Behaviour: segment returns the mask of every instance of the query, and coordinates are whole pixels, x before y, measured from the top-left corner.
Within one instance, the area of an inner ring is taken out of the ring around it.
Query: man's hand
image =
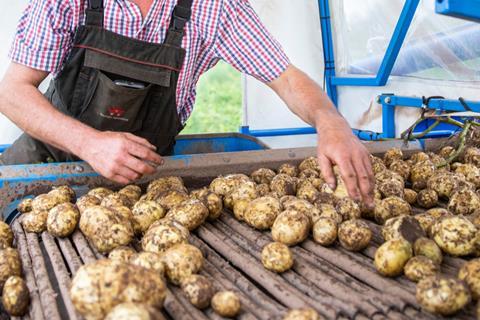
[[[78,153],[79,157],[89,163],[95,171],[109,179],[122,184],[127,184],[147,174],[154,174],[156,165],[161,165],[164,161],[161,156],[155,152],[156,147],[149,143],[147,140],[129,133],[111,132],[96,132],[92,138],[84,139],[85,142],[81,145]]]
[[[329,184],[335,188],[336,180],[331,166],[337,165],[351,197],[358,200],[363,200],[367,206],[373,206],[373,196],[374,180],[368,151],[354,135],[346,122],[338,113],[328,97],[318,85],[305,74],[291,64],[279,78],[268,84],[286,103],[292,111],[305,121],[316,128],[318,133],[318,159],[322,173]]]

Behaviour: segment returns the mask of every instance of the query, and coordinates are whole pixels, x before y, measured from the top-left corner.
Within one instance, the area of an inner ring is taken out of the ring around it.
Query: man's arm
[[[154,168],[144,161],[147,160],[160,165],[163,161],[159,155],[154,152],[155,147],[146,140],[128,133],[101,132],[65,115],[54,108],[38,89],[39,84],[48,76],[47,72],[37,70],[15,63],[11,63],[4,78],[0,83],[0,112],[6,116],[28,134],[37,139],[54,146],[64,151],[72,153],[89,163],[97,172],[114,181],[125,184],[138,178],[143,174],[150,174],[155,172]]]
[[[353,134],[349,126],[320,87],[304,73],[291,64],[284,73],[277,79],[268,84],[284,101],[296,115],[317,129],[318,135],[318,158],[321,171],[329,185],[335,186],[336,180],[333,172],[332,165],[337,165],[346,184],[350,196],[358,200],[363,199],[367,205],[373,205],[373,198],[374,178],[368,151]]]

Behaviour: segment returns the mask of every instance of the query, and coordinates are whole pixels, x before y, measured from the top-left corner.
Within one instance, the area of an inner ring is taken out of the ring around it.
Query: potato
[[[480,259],[477,258],[469,261],[464,264],[460,269],[458,274],[458,278],[466,283],[471,293],[473,300],[478,300],[480,297]]]
[[[251,201],[250,199],[240,199],[236,201],[233,208],[233,212],[236,219],[240,221],[245,221],[245,212],[247,208]]]
[[[392,148],[388,150],[384,153],[383,160],[386,166],[389,167],[395,161],[404,159],[403,158],[403,152],[398,148]]]
[[[294,165],[287,163],[280,165],[278,169],[278,174],[284,174],[288,175],[292,177],[297,177],[298,173],[298,168]]]
[[[383,160],[375,156],[371,155],[370,156],[372,168],[372,169],[375,175],[387,169],[387,168]]]
[[[429,277],[422,280],[417,284],[416,293],[416,298],[420,305],[426,310],[433,313],[446,316],[454,314],[464,308],[470,301],[471,297],[467,287],[462,281],[454,278],[439,276]]]
[[[220,291],[215,294],[212,299],[211,304],[213,310],[219,315],[223,317],[232,318],[236,317],[240,313],[241,307],[241,302],[236,293],[232,291]]]
[[[451,215],[453,214],[446,209],[442,208],[438,207],[440,208],[435,208],[427,210],[425,213],[426,214],[436,219],[437,219],[448,216],[453,216]]]
[[[93,195],[88,195],[88,194],[81,197],[76,201],[76,205],[81,215],[87,208],[100,205],[101,201],[99,198]]]
[[[414,216],[414,217],[419,223],[423,231],[424,231],[426,235],[431,236],[432,234],[432,228],[435,222],[436,222],[436,218],[433,216],[427,213],[422,213]]]
[[[164,208],[161,205],[154,201],[141,200],[136,202],[132,210],[133,217],[133,221],[132,221],[135,234],[140,235],[146,232],[151,225],[156,221],[163,218],[165,216],[166,212]]]
[[[134,234],[131,220],[111,209],[100,206],[96,206],[86,209],[80,218],[80,229],[98,251],[102,253],[107,253],[119,246],[128,245],[133,239]]]
[[[241,199],[245,199],[252,200],[256,199],[258,196],[256,188],[256,184],[250,181],[248,181],[237,187],[232,190],[232,192],[228,193],[224,198],[224,206],[229,209],[232,210],[235,202]]]
[[[313,224],[313,235],[314,241],[318,243],[323,246],[329,246],[334,243],[337,238],[338,232],[338,225],[336,221],[332,218],[321,217]]]
[[[199,189],[191,192],[191,196],[196,199],[201,201],[207,208],[209,212],[208,220],[213,221],[219,218],[222,212],[223,208],[223,202],[221,196],[218,195],[210,191],[206,188],[202,188],[204,189]]]
[[[101,202],[106,196],[107,196],[114,193],[113,191],[107,188],[102,187],[98,187],[91,190],[86,194],[89,195],[97,197]]]
[[[260,198],[261,197],[265,196],[271,192],[269,184],[257,184],[256,187],[257,194]]]
[[[409,179],[410,175],[411,168],[409,164],[405,161],[401,160],[394,160],[389,167],[390,170],[400,175],[405,181]]]
[[[273,242],[268,244],[262,249],[261,258],[262,263],[265,268],[273,272],[282,273],[292,268],[294,261],[293,256],[288,246],[282,243],[278,242]]]
[[[102,199],[101,206],[108,207],[114,207],[123,206],[128,207],[130,210],[135,202],[132,200],[126,195],[122,193],[111,193],[113,194],[108,195]]]
[[[155,271],[163,277],[165,274],[165,267],[161,255],[157,253],[153,252],[143,251],[145,252],[134,253],[130,258],[129,263],[135,265],[149,269]]]
[[[315,179],[320,178],[320,172],[314,169],[306,169],[299,172],[298,178],[301,180],[307,181],[307,180],[311,182],[312,181]],[[324,183],[324,182],[325,181],[321,182]],[[322,180],[324,179],[319,179]]]
[[[370,242],[372,236],[372,232],[368,226],[365,222],[358,219],[352,219],[344,222],[339,226],[338,231],[338,236],[341,246],[350,251],[360,251],[366,248]]]
[[[475,249],[475,245],[477,230],[473,224],[469,220],[462,216],[454,216],[448,217],[449,216],[442,218],[432,227],[433,239],[440,248],[445,252],[451,255],[458,256],[465,256],[473,253]]]
[[[317,206],[320,212],[320,217],[329,218],[330,218],[334,219],[337,224],[339,224],[343,222],[343,216],[339,214],[333,205],[329,204],[321,204]]]
[[[176,220],[184,226],[190,231],[194,230],[204,222],[209,215],[209,211],[201,201],[194,199],[190,199],[174,207],[167,213],[166,217]]]
[[[427,187],[437,192],[439,198],[446,199],[450,198],[454,190],[458,189],[460,185],[466,184],[464,178],[458,175],[447,172],[439,171],[434,174],[428,179],[427,183]]]
[[[444,158],[444,159],[448,159],[455,151],[455,149],[454,148],[450,146],[447,146],[442,148],[438,151],[438,155]]]
[[[199,309],[204,309],[209,307],[212,298],[215,292],[212,284],[210,280],[204,276],[200,275],[191,275],[184,279],[181,285],[181,288],[183,292],[192,305]]]
[[[57,187],[53,187],[53,188],[49,193],[48,191],[48,195],[56,199],[57,204],[59,204],[67,202],[74,202],[76,199],[76,195],[75,191],[68,186],[59,186]]]
[[[414,205],[417,201],[417,192],[411,189],[407,188],[405,188],[404,191],[404,195],[403,197],[405,201],[407,201],[410,205]]]
[[[198,273],[203,266],[203,255],[201,251],[193,245],[182,243],[173,246],[166,250],[162,258],[165,265],[165,272],[167,277],[170,282],[176,285],[180,285],[186,278],[193,274]]]
[[[251,226],[259,230],[265,230],[271,228],[276,218],[281,211],[281,205],[279,200],[272,197],[264,197],[258,198],[250,202],[246,209],[244,213],[244,218],[247,223]]]
[[[142,191],[140,187],[135,185],[128,185],[118,191],[119,194],[122,194],[128,197],[131,201],[133,203],[137,202],[140,198],[142,194]]]
[[[413,247],[413,251],[415,256],[424,256],[428,258],[438,265],[442,263],[443,258],[441,250],[433,240],[423,237],[416,239]]]
[[[274,192],[276,192],[281,198],[281,196],[290,195],[295,195],[296,193],[296,184],[294,178],[288,175],[284,174],[277,174],[272,180],[270,184],[270,189]]]
[[[429,160],[418,162],[411,168],[410,179],[412,183],[412,187],[415,191],[419,191],[427,187],[427,182],[430,177],[434,174],[435,170],[435,165]]]
[[[162,177],[154,180],[148,185],[147,190],[147,195],[149,196],[147,200],[154,200],[160,194],[170,190],[175,190],[180,191],[186,193],[187,191],[184,185],[182,178],[173,176],[169,176],[165,177]]]
[[[436,275],[439,271],[439,265],[434,263],[433,261],[428,258],[424,256],[414,256],[407,262],[404,268],[404,273],[407,278],[413,282],[417,282],[427,277]]]
[[[462,174],[468,182],[470,182],[476,189],[480,188],[480,168],[477,167],[471,164],[461,164],[455,169],[455,173]]]
[[[397,238],[388,241],[381,245],[377,250],[375,254],[374,263],[375,267],[380,274],[384,276],[391,277],[395,277],[401,275],[403,271],[405,265],[412,256],[412,248],[411,244],[407,241],[403,239]]]
[[[297,190],[296,194],[299,199],[306,200],[311,203],[315,203],[319,196],[319,191],[314,187],[312,183],[305,181],[305,182],[300,184],[297,188]]]
[[[308,157],[301,162],[298,167],[299,170],[301,171],[309,169],[314,169],[312,170],[320,171],[317,158],[312,156],[313,157]]]
[[[402,198],[404,197],[404,185],[400,182],[397,180],[392,179],[390,180],[381,181],[378,185],[378,189],[384,198],[394,196]]]
[[[187,193],[182,191],[174,190],[170,190],[162,193],[155,199],[155,201],[167,210],[171,210],[172,208],[181,204],[185,201],[189,200],[189,197]]]
[[[273,241],[280,242],[286,245],[291,246],[295,245],[305,240],[309,233],[311,226],[311,222],[308,216],[302,213],[295,210],[290,209],[286,210],[279,214],[274,223],[271,230]]]
[[[349,198],[343,198],[338,200],[335,207],[337,212],[342,216],[343,220],[356,219],[360,218],[361,216],[361,212],[360,207],[353,199]]]
[[[184,243],[188,243],[189,231],[184,226],[177,222],[173,222],[167,219],[168,220],[163,219],[164,221],[160,220],[153,224],[147,231],[141,241],[143,251],[158,253],[162,253],[171,247],[177,244]]]
[[[166,286],[160,275],[155,272],[148,269],[125,263],[115,262],[108,259],[103,259],[95,262],[82,266],[73,277],[70,290],[70,296],[73,304],[78,313],[87,319],[103,319],[112,308],[124,302],[141,303],[145,305],[158,308],[162,308],[166,295]]]
[[[47,229],[50,234],[56,237],[66,237],[73,233],[76,228],[80,218],[80,214],[77,208],[74,204],[66,202],[58,205],[53,208],[48,212],[47,221]]]
[[[21,276],[22,272],[22,265],[19,254],[17,250],[12,248],[7,248],[0,250],[0,290],[2,290],[7,279],[11,276]]]
[[[12,231],[9,226],[9,225],[2,221],[0,221],[0,249],[4,249],[12,246],[13,244],[14,236]]]
[[[410,159],[413,163],[417,163],[425,161],[430,160],[430,157],[424,152],[418,152],[414,154],[410,157]]]
[[[285,202],[284,206],[283,206],[285,210],[290,209],[298,211],[308,216],[312,222],[313,224],[316,220],[317,221],[320,216],[320,210],[313,205],[309,202],[305,200],[297,199]]]
[[[472,164],[476,166],[476,167],[480,167],[480,149],[475,147],[470,147],[466,149],[464,153],[464,160],[466,164]]]
[[[322,190],[319,194],[317,201],[316,200],[315,204],[318,208],[321,204],[328,204],[334,206],[338,200],[333,194],[333,191],[332,193],[326,192],[322,192]],[[324,186],[320,187],[323,188],[323,187]]]
[[[474,224],[477,229],[479,229],[480,227],[480,209],[476,209],[473,213],[465,217]]]
[[[20,201],[21,202],[17,205],[17,209],[20,213],[24,213],[32,211],[32,203],[33,199],[29,198],[27,198]]]
[[[17,276],[10,276],[5,283],[3,287],[2,294],[2,303],[4,308],[10,316],[23,316],[27,313],[30,302],[30,297],[29,290],[25,282],[21,277]]]
[[[57,198],[48,194],[41,194],[33,199],[32,202],[32,211],[40,212],[43,211],[47,211],[47,212],[61,202],[58,202]]]
[[[23,227],[26,232],[35,233],[40,233],[46,230],[47,229],[47,225],[48,211],[33,211],[22,214],[21,219],[21,223]]]
[[[376,174],[375,177],[377,184],[387,181],[395,180],[396,181],[403,186],[405,183],[405,182],[402,176],[395,172],[390,170],[385,170]]]
[[[132,257],[132,256],[136,254],[136,252],[133,248],[126,246],[121,246],[114,249],[108,254],[108,258],[112,260],[121,262],[128,263]]]
[[[271,181],[276,174],[273,170],[266,168],[261,168],[256,170],[251,174],[251,178],[255,183],[260,184],[270,184]]]
[[[447,206],[448,210],[455,214],[460,215],[467,215],[473,213],[476,209],[480,207],[480,199],[478,195],[474,191],[467,189],[463,189],[453,193],[449,201]]]
[[[284,315],[283,320],[318,320],[322,319],[314,309],[308,308],[305,308],[301,309],[295,309],[289,310],[285,316]]]
[[[374,213],[375,220],[380,224],[384,224],[386,220],[387,220],[393,217],[404,215],[412,215],[412,209],[410,205],[406,201],[401,198],[397,197],[388,197],[378,202],[375,208]]]
[[[152,307],[146,305],[134,303],[121,303],[113,308],[107,315],[104,320],[163,320],[165,319],[160,311]]]
[[[210,191],[211,191],[221,196],[225,196],[230,193],[235,189],[242,185],[242,184],[248,182],[252,182],[248,176],[241,174],[236,174],[234,175],[228,175],[224,177],[218,177],[212,181],[209,187]]]
[[[417,202],[420,207],[424,208],[429,209],[436,206],[438,203],[438,195],[435,190],[428,189],[424,189],[419,192],[417,196]]]
[[[419,222],[413,216],[398,216],[387,220],[382,228],[382,235],[385,240],[386,241],[398,238],[401,238],[413,244],[417,239],[426,235]]]

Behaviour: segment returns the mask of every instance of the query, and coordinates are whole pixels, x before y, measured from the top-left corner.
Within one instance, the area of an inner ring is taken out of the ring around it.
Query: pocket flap
[[[154,84],[165,87],[170,87],[171,71],[157,66],[152,66],[138,62],[128,60],[124,58],[111,55],[107,53],[102,53],[91,50],[86,50],[84,65],[87,67],[98,69],[107,72],[134,79],[140,81]]]

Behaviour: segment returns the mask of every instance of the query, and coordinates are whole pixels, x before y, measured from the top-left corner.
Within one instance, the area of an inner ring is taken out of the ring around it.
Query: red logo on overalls
[[[108,112],[109,116],[116,117],[121,117],[125,114],[125,110],[121,107],[116,106],[112,106],[108,108]]]

